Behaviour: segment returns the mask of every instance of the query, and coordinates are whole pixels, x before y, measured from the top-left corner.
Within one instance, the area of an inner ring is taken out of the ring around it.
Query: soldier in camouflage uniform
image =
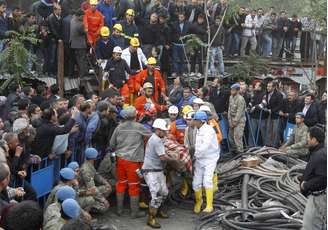
[[[229,123],[229,136],[230,150],[231,152],[240,153],[243,151],[243,139],[244,129],[246,121],[245,111],[246,109],[246,104],[244,99],[239,93],[240,89],[240,85],[238,83],[231,85],[231,95],[229,99],[228,119]]]
[[[71,199],[75,199],[76,195],[76,193],[74,189],[67,185],[64,185],[59,188],[55,194],[56,201],[48,206],[44,214],[43,229],[48,230],[53,230],[58,229],[59,221],[60,223],[62,219],[60,209],[61,211],[61,205],[63,201],[70,198]]]
[[[73,170],[69,168],[64,168],[60,170],[60,182],[53,188],[48,197],[46,202],[45,207],[46,208],[51,204],[56,202],[56,194],[59,188],[60,188],[66,185],[73,187],[77,185],[78,183],[76,177],[76,176]]]
[[[307,140],[308,128],[304,123],[304,113],[300,112],[296,114],[295,118],[296,126],[293,130],[292,134],[290,135],[288,140],[286,144],[283,145],[280,149],[288,155],[293,157],[302,159],[303,160],[307,160],[307,157],[309,153],[308,151]]]
[[[90,210],[97,213],[103,213],[107,211],[109,207],[109,204],[106,198],[109,196],[112,191],[112,188],[109,182],[97,172],[94,166],[95,161],[98,155],[97,149],[92,148],[87,148],[85,151],[85,157],[86,159],[80,170],[79,180],[80,184],[80,188],[89,191],[93,191],[92,195],[94,202]]]
[[[114,163],[112,162],[112,158],[110,153],[107,153],[101,162],[98,168],[98,173],[108,181],[111,185],[114,191],[116,183],[115,177],[116,178],[115,172],[116,168]]]

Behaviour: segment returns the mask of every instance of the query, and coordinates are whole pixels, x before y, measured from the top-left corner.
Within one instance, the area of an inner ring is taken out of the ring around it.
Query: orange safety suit
[[[209,125],[213,127],[217,135],[218,143],[221,144],[222,140],[222,134],[220,126],[218,122],[214,119],[210,119],[208,122]]]
[[[87,32],[87,40],[94,48],[96,43],[96,42],[100,35],[100,30],[104,25],[104,18],[102,14],[98,10],[92,11],[91,9],[87,9],[89,10],[86,10],[83,18],[83,22],[85,29]]]
[[[136,170],[142,167],[142,163],[140,162],[134,162],[126,160],[122,158],[117,157],[116,164],[116,175],[117,179],[116,186],[116,192],[119,193],[124,193],[127,187],[128,187],[128,192],[130,197],[132,196],[139,196],[140,190],[139,183],[140,185],[140,179],[136,173]]]
[[[177,120],[171,123],[170,128],[170,134],[172,134],[177,142],[180,144],[184,144],[184,140],[185,130],[187,128],[187,124],[185,120],[183,119],[177,119]]]
[[[149,103],[154,104],[155,107],[157,112],[159,112],[163,111],[167,109],[167,106],[165,105],[161,105],[155,102],[154,101],[152,98],[145,98],[147,97],[143,95],[138,97],[137,97],[134,103],[134,105],[137,111],[137,116],[139,117],[143,116],[145,112],[145,108],[144,107],[146,103]]]
[[[153,75],[154,81],[153,79],[154,85],[153,84],[154,91],[153,98],[157,104],[161,93],[165,93],[166,91],[165,81],[163,79],[159,70],[155,69],[153,73]],[[140,88],[142,88],[143,84],[144,84],[146,79],[148,76],[148,70],[146,69],[135,75],[135,92],[139,92]]]

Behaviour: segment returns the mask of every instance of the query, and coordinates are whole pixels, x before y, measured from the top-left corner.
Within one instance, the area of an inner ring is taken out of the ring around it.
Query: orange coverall
[[[155,69],[153,74],[154,80],[154,87],[153,85],[154,90],[153,99],[154,99],[157,104],[161,93],[165,93],[166,91],[165,81],[163,79],[161,75],[160,71],[159,71]],[[148,75],[148,73],[147,68],[136,75],[135,76],[135,92],[139,92],[140,88],[142,88],[143,85]]]
[[[140,117],[144,115],[145,111],[144,107],[146,103],[150,103],[154,104],[157,112],[163,111],[167,109],[167,106],[165,105],[161,105],[155,102],[151,99],[150,98],[147,100],[146,96],[142,95],[142,96],[137,97],[134,103],[135,109],[136,107],[138,117]]]
[[[97,10],[93,11],[91,9],[87,9],[89,10],[86,10],[83,18],[83,22],[85,29],[87,32],[87,37],[88,43],[90,43],[94,48],[96,43],[96,42],[100,35],[100,30],[104,25],[104,18],[102,14]]]

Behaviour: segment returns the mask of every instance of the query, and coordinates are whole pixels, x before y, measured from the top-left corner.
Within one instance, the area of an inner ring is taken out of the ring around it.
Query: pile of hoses
[[[253,148],[240,155],[234,157],[230,159],[219,162],[218,166],[219,184],[219,191],[215,194],[214,203],[215,211],[208,215],[200,215],[200,222],[197,226],[196,229],[227,229],[239,229],[243,230],[254,229],[269,230],[294,229],[300,229],[302,226],[302,217],[307,199],[300,193],[299,186],[299,177],[302,175],[305,168],[305,162],[300,160],[288,157],[274,148],[263,147],[261,148]],[[179,207],[191,209],[194,203],[192,196],[188,199],[184,200],[179,197],[177,191],[171,192],[171,201],[179,203]],[[257,156],[261,163],[255,167],[245,167],[241,165],[241,160],[249,156]]]

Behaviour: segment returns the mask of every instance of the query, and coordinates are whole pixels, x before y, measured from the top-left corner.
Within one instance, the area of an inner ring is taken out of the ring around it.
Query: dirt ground
[[[181,209],[176,207],[171,206],[169,210],[170,218],[168,219],[158,219],[158,221],[162,226],[161,230],[193,230],[197,225],[198,215],[193,214],[192,210]],[[148,227],[146,223],[147,217],[136,219],[131,219],[127,212],[126,216],[118,217],[115,213],[115,208],[111,208],[111,210],[100,218],[98,220],[100,223],[109,225],[112,229],[123,230],[149,230],[153,228]],[[125,211],[128,212],[128,210]]]

